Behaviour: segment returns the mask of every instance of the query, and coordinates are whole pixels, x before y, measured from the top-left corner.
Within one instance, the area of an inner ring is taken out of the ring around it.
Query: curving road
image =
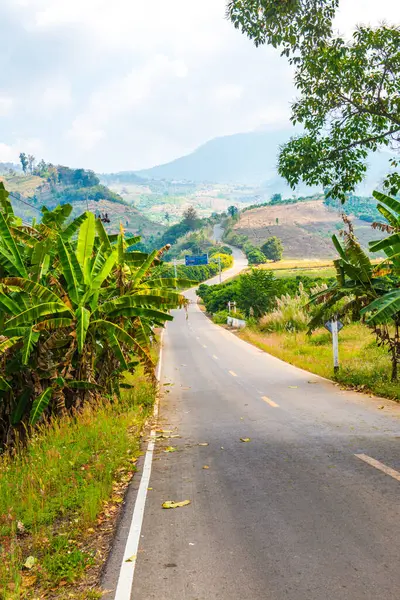
[[[251,346],[209,321],[193,302],[186,321],[184,311],[177,312],[164,337],[164,357],[161,376],[164,392],[161,399],[159,425],[182,437],[157,441],[139,546],[131,598],[137,600],[399,600],[400,596],[400,453],[400,407],[393,403],[341,390],[333,384],[287,364]],[[134,482],[105,578],[106,589],[114,590],[135,498]],[[173,510],[162,510],[163,501],[191,499],[191,505]],[[236,265],[224,278],[240,270],[246,264],[242,253],[235,251]],[[172,453],[163,452],[170,444],[178,449]],[[109,598],[129,599],[111,592]],[[194,300],[193,289],[187,294]]]

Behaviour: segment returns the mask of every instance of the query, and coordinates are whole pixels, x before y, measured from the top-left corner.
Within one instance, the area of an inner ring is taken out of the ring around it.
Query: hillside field
[[[96,201],[92,200],[86,202],[84,198],[80,201],[72,201],[74,217],[88,209],[95,213],[107,213],[111,223],[106,226],[107,230],[114,233],[118,231],[118,226],[122,224],[126,232],[141,235],[144,239],[164,233],[165,226],[148,218],[133,206],[124,203],[114,202],[105,199]],[[38,209],[32,208],[15,198],[11,198],[16,213],[27,221],[40,217],[40,208],[44,205],[52,209],[60,202],[56,195],[64,189],[62,185],[50,186],[48,182],[39,176],[29,175],[19,175],[9,176],[0,176],[0,178],[8,191],[17,195]]]
[[[278,236],[282,241],[284,249],[283,257],[287,259],[317,258],[324,259],[334,258],[336,253],[331,240],[332,233],[338,233],[343,226],[339,212],[324,205],[322,198],[305,202],[283,205],[265,206],[248,210],[242,213],[239,220],[234,227],[235,233],[246,235],[254,245],[261,246],[266,239],[272,236]],[[363,247],[367,249],[368,241],[382,237],[381,233],[372,229],[369,223],[356,218],[352,218],[356,233]]]

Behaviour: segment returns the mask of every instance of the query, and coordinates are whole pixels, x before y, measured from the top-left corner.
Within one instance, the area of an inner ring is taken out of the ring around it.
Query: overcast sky
[[[212,137],[268,126],[279,128],[289,126],[290,104],[295,95],[290,68],[277,52],[269,48],[256,48],[225,19],[225,0],[0,0],[0,161],[17,161],[19,152],[24,151],[54,163],[111,171],[149,167],[185,154]],[[343,0],[337,26],[349,30],[361,17],[364,22],[376,23],[383,19],[400,23],[400,0]]]

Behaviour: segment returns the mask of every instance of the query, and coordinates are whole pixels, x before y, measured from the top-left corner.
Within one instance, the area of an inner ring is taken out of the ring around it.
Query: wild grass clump
[[[304,285],[300,281],[298,291],[295,295],[285,294],[276,299],[274,309],[262,317],[259,322],[260,330],[265,331],[290,332],[303,331],[307,330],[310,319],[310,311],[307,305],[310,299],[310,295],[304,290]],[[311,295],[317,292],[327,288],[326,283],[316,287],[311,290]]]

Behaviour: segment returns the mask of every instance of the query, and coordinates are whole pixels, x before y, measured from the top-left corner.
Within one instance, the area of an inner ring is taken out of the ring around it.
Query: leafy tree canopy
[[[234,25],[254,41],[256,45],[267,43],[279,48],[295,68],[295,84],[301,95],[292,108],[292,123],[302,125],[305,134],[293,138],[280,151],[278,170],[293,188],[301,180],[310,185],[321,185],[329,190],[330,196],[344,201],[366,174],[368,154],[384,147],[396,150],[400,139],[400,31],[397,26],[385,24],[378,27],[357,27],[349,41],[341,36],[333,34],[332,21],[340,0],[231,0],[228,5],[228,15]],[[400,175],[388,166],[388,174],[384,186],[394,195],[400,188]],[[397,168],[397,160],[393,159],[390,166]]]
[[[261,250],[267,259],[271,260],[275,262],[281,260],[283,251],[282,241],[276,236],[271,236],[273,237],[268,238],[265,243],[261,246]]]

